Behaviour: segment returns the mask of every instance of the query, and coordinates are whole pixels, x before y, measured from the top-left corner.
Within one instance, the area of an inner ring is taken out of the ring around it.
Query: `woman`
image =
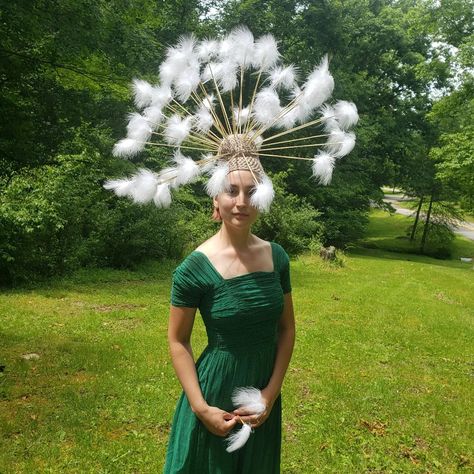
[[[255,174],[249,169],[237,169],[228,173],[226,191],[218,194],[214,199],[214,216],[223,222],[220,230],[188,256],[174,272],[168,336],[173,365],[184,391],[178,403],[171,432],[165,467],[165,473],[278,473],[280,468],[281,416],[280,390],[292,353],[295,333],[288,256],[278,244],[266,242],[251,233],[251,226],[255,221],[259,212],[249,204],[255,185]],[[231,395],[234,388],[252,386],[260,389],[267,409],[259,415],[232,406]],[[195,314],[198,307],[205,323],[208,337],[208,345],[195,365],[190,340]],[[242,422],[250,424],[255,431],[243,448],[232,453],[226,452],[224,437],[232,431],[240,428]]]

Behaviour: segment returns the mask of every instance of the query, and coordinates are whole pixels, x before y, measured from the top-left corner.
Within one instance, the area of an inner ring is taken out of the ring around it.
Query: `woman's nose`
[[[246,206],[248,203],[248,197],[246,193],[245,192],[241,192],[237,195],[236,200],[236,205],[239,206]]]

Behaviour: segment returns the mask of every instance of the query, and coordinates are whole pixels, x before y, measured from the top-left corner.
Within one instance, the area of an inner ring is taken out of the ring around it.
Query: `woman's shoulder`
[[[281,245],[277,243],[272,241],[270,244],[272,248],[274,259],[275,260],[283,264],[287,264],[289,261],[289,257],[287,253]]]

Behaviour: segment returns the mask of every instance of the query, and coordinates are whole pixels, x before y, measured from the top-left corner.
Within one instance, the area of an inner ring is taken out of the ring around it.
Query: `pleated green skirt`
[[[204,254],[195,251],[175,270],[172,291],[172,304],[176,306],[199,307],[207,331],[208,345],[196,363],[198,378],[203,395],[209,405],[231,412],[233,408],[231,397],[234,388],[250,386],[261,389],[265,388],[272,374],[276,352],[277,330],[283,307],[283,294],[291,291],[288,266],[288,256],[279,245],[272,243],[274,272],[255,272],[229,279],[223,279]],[[244,447],[232,453],[226,452],[226,439],[210,433],[193,413],[184,392],[178,401],[174,417],[166,456],[165,473],[221,474],[272,474],[280,472],[281,424],[281,398],[277,399],[269,416],[263,425],[254,430]]]

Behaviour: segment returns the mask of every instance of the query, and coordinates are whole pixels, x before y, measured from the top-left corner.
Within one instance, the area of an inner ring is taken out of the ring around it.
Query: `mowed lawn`
[[[292,277],[297,323],[297,339],[294,356],[284,388],[284,411],[282,473],[439,473],[472,472],[474,468],[473,392],[474,372],[474,271],[471,265],[382,250],[354,248],[345,255],[343,267],[329,265],[310,255],[292,260]],[[0,473],[158,473],[162,468],[172,414],[180,390],[167,353],[166,330],[172,262],[146,264],[136,271],[90,270],[34,288],[4,291],[0,295]],[[392,224],[388,215],[378,212],[373,215],[369,240]],[[201,321],[196,322],[193,341],[196,355],[205,347],[205,335]],[[461,240],[461,251],[474,254],[474,243]],[[40,358],[25,361],[22,355],[36,353]]]

